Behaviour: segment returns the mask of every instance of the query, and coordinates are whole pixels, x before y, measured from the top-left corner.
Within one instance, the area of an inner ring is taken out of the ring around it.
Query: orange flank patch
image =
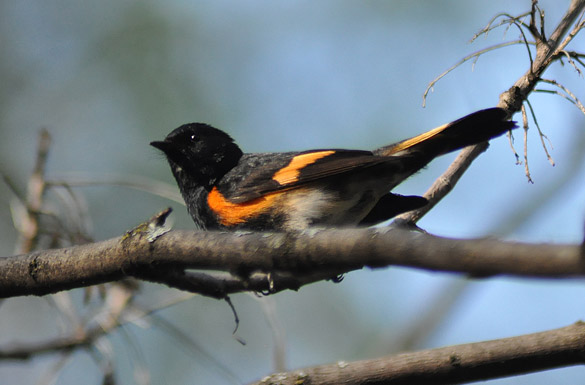
[[[227,200],[218,190],[215,186],[208,195],[207,199],[209,207],[219,216],[220,223],[225,226],[233,226],[244,222],[247,218],[255,216],[261,213],[270,207],[273,202],[278,196],[278,192],[270,193],[258,198],[242,203],[234,203]]]
[[[334,150],[329,150],[327,151],[319,151],[295,156],[286,167],[283,168],[276,172],[272,178],[281,185],[297,182],[302,168],[317,161],[318,160],[334,153]]]
[[[415,137],[403,141],[399,143],[387,150],[384,154],[386,156],[395,154],[399,152],[407,149],[422,142],[435,136],[445,130],[451,124],[448,123],[431,130]]]

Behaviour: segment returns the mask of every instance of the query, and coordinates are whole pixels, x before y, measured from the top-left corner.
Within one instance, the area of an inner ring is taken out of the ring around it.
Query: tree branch
[[[532,372],[585,363],[585,323],[579,322],[564,328],[509,338],[447,347],[410,353],[398,354],[371,360],[358,361],[348,363],[344,362],[301,369],[285,373],[276,373],[253,384],[258,385],[277,383],[281,385],[308,384],[332,385],[342,383],[346,385],[361,384],[375,385],[414,384],[448,384],[483,380]]]
[[[365,267],[373,268],[394,265],[415,267],[429,270],[457,272],[476,277],[499,275],[512,275],[532,277],[573,277],[585,275],[585,261],[579,245],[560,245],[505,242],[487,239],[465,240],[448,239],[402,229],[375,228],[371,229],[347,229],[313,230],[296,233],[275,233],[271,234],[173,231],[159,236],[154,242],[145,231],[96,243],[66,248],[40,251],[0,259],[0,298],[24,295],[43,295],[59,291],[122,279],[127,276],[136,276],[159,282],[169,282],[169,269],[191,269],[225,271],[243,282],[236,284],[225,285],[218,293],[216,282],[207,286],[201,278],[198,283],[206,287],[195,291],[218,298],[230,292],[253,290],[271,291],[275,287],[270,279],[247,280],[252,272],[278,274],[289,273],[298,279],[281,287],[295,289],[308,282]]]

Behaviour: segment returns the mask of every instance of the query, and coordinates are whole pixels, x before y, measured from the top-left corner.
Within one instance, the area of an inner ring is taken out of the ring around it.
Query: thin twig
[[[528,155],[528,131],[529,127],[528,122],[525,106],[523,104],[521,108],[524,133],[523,137],[524,139],[524,156],[525,174],[529,183],[533,184],[534,183],[531,177],[529,168]]]
[[[87,175],[75,173],[69,173],[61,177],[57,177],[47,181],[48,185],[52,186],[69,188],[74,187],[99,186],[105,185],[112,186],[118,186],[130,188],[165,198],[184,205],[184,201],[178,191],[176,187],[169,184],[153,180],[149,178],[141,177],[133,175],[113,175],[109,174],[91,175]]]
[[[577,96],[573,94],[570,90],[563,85],[554,80],[546,79],[542,78],[541,82],[550,84],[562,90],[566,95],[558,93],[552,92],[562,97],[578,107],[584,115],[585,113],[585,107],[577,97]],[[548,90],[538,90],[538,92],[545,92]]]
[[[183,347],[190,355],[197,357],[198,361],[201,359],[208,361],[212,365],[219,369],[220,372],[227,377],[234,383],[241,383],[241,382],[236,373],[232,371],[229,367],[222,363],[221,360],[215,357],[189,335],[169,321],[153,312],[150,316],[154,325],[158,328],[166,332],[170,336],[175,339],[179,346]]]
[[[488,23],[487,26],[474,35],[470,41],[471,44],[478,38],[483,35],[488,35],[491,31],[496,29],[506,24],[508,25],[507,28],[509,28],[514,21],[523,27],[528,28],[528,25],[521,20],[530,15],[530,11],[516,16],[504,12],[496,14]],[[498,25],[494,25],[495,21],[500,18],[503,18]],[[503,34],[505,35],[507,31]]]
[[[516,160],[516,165],[520,165],[522,163],[518,154],[514,146],[514,137],[512,131],[508,131],[507,135],[509,142],[510,148],[514,155]]]
[[[553,146],[550,140],[542,131],[534,110],[529,100],[527,100],[526,103],[528,105],[531,115],[533,121],[538,131],[540,140],[541,140],[541,145],[544,151],[551,166],[555,166],[555,162],[550,154],[546,145],[545,140],[547,141],[552,148]]]
[[[517,40],[515,41],[505,42],[491,46],[475,52],[465,57],[446,70],[431,81],[425,90],[423,94],[423,107],[427,106],[426,105],[426,99],[430,91],[432,91],[435,84],[448,74],[466,62],[470,60],[475,59],[484,54],[488,52],[512,45],[525,44],[527,43],[522,40]]]
[[[583,77],[583,74],[580,68],[576,65],[575,60],[574,61],[570,54],[570,53],[564,50],[561,50],[560,53],[566,57],[569,63],[570,64],[571,64],[577,73],[580,77]],[[578,63],[582,64],[581,62]]]
[[[151,304],[149,308],[139,309],[142,310],[133,316],[127,310],[131,308],[125,308],[124,311],[117,314],[113,313],[106,318],[108,322],[103,322],[84,330],[74,330],[71,335],[56,338],[48,341],[29,344],[16,344],[10,348],[3,347],[0,351],[0,360],[26,360],[39,355],[48,354],[52,354],[58,352],[68,352],[76,349],[92,347],[102,336],[107,334],[121,326],[126,324],[136,322],[137,318],[143,318],[151,314],[183,302],[192,298],[192,294],[181,293],[180,295]]]
[[[29,252],[34,250],[38,241],[39,227],[39,214],[41,211],[45,189],[45,175],[46,165],[50,144],[50,137],[47,130],[42,129],[39,134],[39,139],[37,153],[34,167],[27,186],[26,203],[25,207],[26,211],[20,221],[22,227],[19,229],[18,252]]]

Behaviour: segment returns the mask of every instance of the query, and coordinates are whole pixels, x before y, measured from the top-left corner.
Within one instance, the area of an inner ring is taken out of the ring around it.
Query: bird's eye
[[[191,135],[189,139],[191,140],[189,141],[195,142],[197,141],[197,137],[194,133],[193,135]]]

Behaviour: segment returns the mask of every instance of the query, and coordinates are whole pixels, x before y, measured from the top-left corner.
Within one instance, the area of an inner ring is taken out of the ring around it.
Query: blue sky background
[[[107,0],[98,2],[11,0],[0,3],[0,168],[23,188],[33,163],[38,129],[46,126],[54,137],[47,176],[138,176],[175,184],[165,160],[147,143],[162,138],[175,127],[190,121],[208,122],[229,132],[246,152],[284,151],[326,147],[371,149],[415,135],[473,111],[498,104],[498,98],[529,66],[525,46],[508,47],[482,56],[473,68],[469,62],[439,81],[422,108],[422,95],[429,82],[464,56],[482,48],[518,38],[519,31],[499,29],[469,45],[469,40],[499,11],[516,15],[529,9],[530,1],[445,2],[381,1],[155,1]],[[413,348],[426,348],[505,337],[565,326],[585,317],[585,291],[582,280],[559,281],[500,278],[465,282],[455,275],[393,268],[349,273],[341,284],[326,282],[264,299],[244,294],[232,297],[242,321],[237,335],[248,343],[243,347],[232,337],[233,317],[225,303],[197,297],[159,313],[177,325],[217,361],[187,350],[154,325],[131,326],[111,335],[120,383],[130,383],[138,361],[149,368],[152,384],[245,383],[272,372],[272,332],[263,309],[272,309],[286,340],[287,368],[374,357],[395,351],[411,326],[439,299],[457,290],[461,293],[446,316]],[[528,133],[530,167],[534,184],[527,183],[523,166],[517,166],[506,138],[495,139],[448,197],[418,224],[433,234],[461,238],[491,236],[530,242],[580,242],[583,238],[585,203],[585,117],[566,100],[547,94],[535,94],[530,98],[542,128],[554,146],[555,168],[548,164],[533,124]],[[108,185],[79,189],[87,202],[96,240],[117,236],[162,208],[171,204],[176,228],[194,228],[183,206],[143,192]],[[19,298],[6,301],[0,308],[0,342],[36,340],[60,333],[55,312],[45,299]],[[23,363],[0,363],[0,378],[10,378],[12,384],[37,384],[58,359],[46,357]],[[85,352],[78,352],[59,374],[58,384],[100,384],[99,370]],[[573,383],[585,373],[579,367],[493,381],[498,384]],[[444,156],[396,189],[402,194],[422,194],[455,157]],[[11,255],[16,235],[10,216],[11,192],[0,184],[0,231],[2,255]],[[545,75],[564,84],[583,100],[583,78],[570,67],[556,64]],[[549,33],[570,2],[542,1]],[[145,284],[144,304],[168,291],[161,287]],[[579,36],[569,49],[585,51],[584,36]],[[522,155],[522,132],[516,131],[516,150]],[[233,379],[221,365],[236,374]],[[71,294],[79,302],[80,292]]]

